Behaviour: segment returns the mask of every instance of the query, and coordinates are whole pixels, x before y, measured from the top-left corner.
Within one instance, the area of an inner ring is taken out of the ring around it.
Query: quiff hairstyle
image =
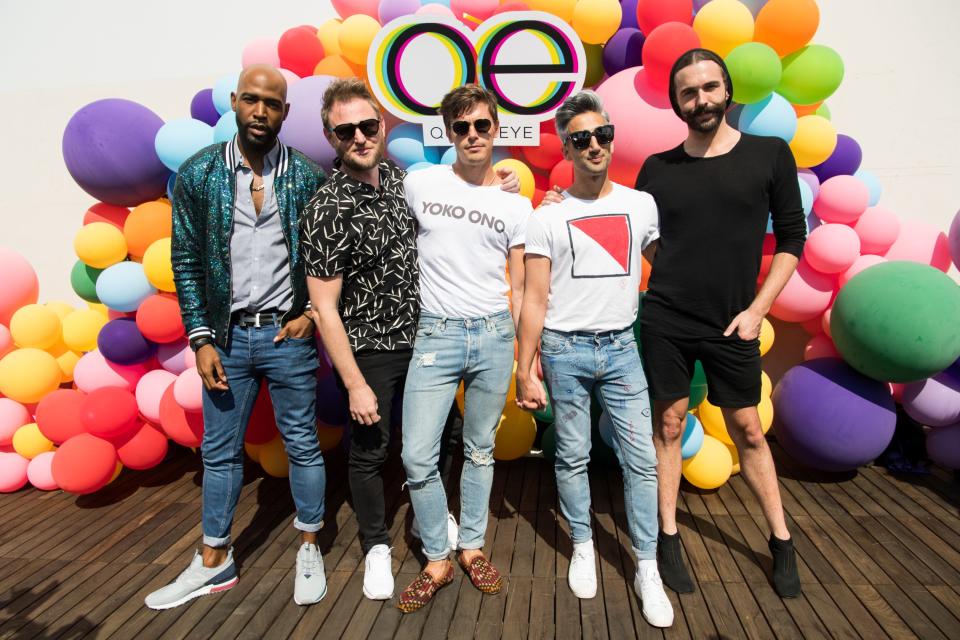
[[[367,101],[380,118],[380,108],[364,82],[357,78],[341,78],[332,82],[324,92],[322,100],[321,118],[325,129],[330,129],[329,117],[333,107],[337,103],[342,103],[357,99],[362,99]]]
[[[442,117],[445,128],[449,129],[451,125],[458,117],[471,110],[478,104],[485,104],[488,108],[494,123],[499,124],[496,96],[488,90],[476,84],[468,84],[451,90],[443,98],[438,112]]]

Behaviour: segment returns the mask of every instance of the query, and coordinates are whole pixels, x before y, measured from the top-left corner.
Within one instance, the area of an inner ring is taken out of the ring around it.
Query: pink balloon
[[[458,19],[463,20],[465,14],[482,21],[492,15],[499,5],[499,0],[450,0],[450,6],[451,10]]]
[[[39,290],[39,282],[36,274],[30,263],[21,255],[12,249],[5,247],[0,247],[0,271],[3,275],[3,286],[0,286],[0,324],[8,326],[14,312],[24,305],[37,303]]]
[[[39,454],[29,461],[27,469],[27,476],[29,483],[38,489],[46,491],[55,490],[60,487],[53,478],[52,469],[52,464],[55,452],[49,451]]]
[[[195,355],[186,339],[184,339],[173,343],[159,344],[157,352],[157,359],[161,367],[166,370],[178,375],[188,368],[196,365]]]
[[[902,260],[928,264],[946,273],[949,269],[951,261],[949,242],[946,235],[931,224],[915,220],[904,222],[898,237],[885,255],[888,261]]]
[[[900,232],[901,225],[899,220],[894,213],[882,207],[868,207],[852,226],[861,240],[861,254],[869,254],[882,255],[886,253],[896,240]]]
[[[810,339],[804,349],[804,361],[807,361],[820,358],[841,358],[831,338],[824,333],[820,333]]]
[[[933,429],[927,434],[926,445],[928,456],[937,464],[947,469],[960,469],[960,423],[957,424]]]
[[[806,182],[810,186],[814,199],[818,197],[820,189],[820,184],[818,176],[815,173],[808,169],[798,169],[798,177]]]
[[[414,15],[439,15],[451,17],[456,20],[457,19],[452,10],[448,7],[442,4],[436,3],[429,3],[422,6],[417,10],[415,11]]]
[[[174,397],[178,405],[187,412],[198,412],[202,411],[203,405],[203,382],[196,367],[192,367],[187,369],[179,375],[174,383]]]
[[[346,18],[352,15],[359,14],[364,14],[378,20],[378,14],[379,0],[330,0],[333,6],[338,15],[342,18]]]
[[[954,265],[960,270],[960,211],[958,211],[951,224],[948,234],[948,240],[951,254]]]
[[[644,68],[628,68],[610,77],[597,88],[612,122],[616,127],[615,151],[610,168],[611,179],[632,188],[643,162],[652,154],[670,149],[681,143],[687,135],[687,127],[672,111],[667,97],[649,86]]]
[[[823,222],[844,223],[852,223],[869,207],[869,189],[861,180],[849,175],[840,175],[830,178],[821,184],[819,193],[814,203],[814,211]]]
[[[260,37],[249,42],[244,48],[241,55],[241,62],[243,69],[254,64],[267,64],[279,69],[280,63],[276,38]]]
[[[176,381],[177,376],[173,373],[160,368],[146,373],[137,383],[135,394],[139,411],[142,416],[153,423],[160,424],[160,401],[167,388]]]
[[[31,422],[31,415],[24,405],[9,398],[0,397],[0,446],[11,445],[14,433],[22,426]]]
[[[28,482],[27,471],[30,461],[16,453],[0,453],[0,493],[9,493],[17,491],[25,486]]]
[[[298,75],[291,71],[287,69],[280,68],[278,70],[284,77],[287,82],[288,88],[293,84],[301,79]]]
[[[823,224],[812,231],[809,236],[804,247],[803,256],[813,268],[822,273],[833,274],[839,273],[848,269],[860,255],[860,242],[859,237],[851,227],[841,224]]]
[[[15,346],[9,330],[5,325],[0,324],[0,358],[1,358],[12,350]]]
[[[840,287],[843,287],[849,280],[862,271],[877,264],[888,261],[883,257],[869,254],[860,256],[848,269],[839,276],[838,282]]]
[[[824,333],[832,339],[832,334],[830,328],[830,319],[832,315],[832,306],[823,312],[820,319],[821,321],[821,327]]]
[[[770,314],[781,320],[789,322],[802,322],[816,318],[830,306],[834,292],[834,278],[817,271],[808,264],[805,259],[801,259],[798,268],[790,278],[771,308]]]
[[[133,392],[140,378],[149,370],[145,364],[127,365],[119,365],[108,361],[100,354],[99,350],[94,350],[83,355],[77,363],[74,370],[74,382],[81,391],[89,393],[104,387],[118,387]]]

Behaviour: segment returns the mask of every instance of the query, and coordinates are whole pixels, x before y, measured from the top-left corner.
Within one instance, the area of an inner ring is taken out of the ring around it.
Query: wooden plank
[[[524,638],[529,636],[532,587],[532,577],[526,576],[513,575],[510,579],[510,586],[505,606],[502,637],[507,638]]]
[[[861,637],[856,628],[847,618],[844,611],[839,608],[823,585],[817,584],[809,584],[804,587],[803,596],[807,601],[823,623],[825,627],[834,638],[841,639],[849,639],[853,640]],[[845,585],[831,585],[828,590],[833,590]]]
[[[556,579],[534,576],[532,580],[528,634],[528,639],[533,640],[545,640],[554,638],[557,634],[557,629],[554,623],[554,610]]]
[[[895,640],[905,640],[918,637],[876,589],[875,587],[867,585],[854,585],[850,588],[857,598],[876,620],[885,633]]]
[[[713,582],[705,582],[700,585],[706,604],[714,623],[718,636],[726,638],[746,638],[747,635],[728,596],[723,583]]]
[[[927,615],[918,607],[896,585],[876,585],[875,589],[887,602],[890,606],[919,638],[930,639],[939,639],[947,637]]]

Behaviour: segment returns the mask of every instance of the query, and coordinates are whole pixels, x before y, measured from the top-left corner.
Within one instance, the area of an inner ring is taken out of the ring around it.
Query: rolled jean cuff
[[[323,528],[324,523],[322,519],[316,524],[306,524],[301,521],[296,517],[293,524],[295,528],[300,531],[309,533],[313,533],[317,532]]]
[[[458,544],[458,549],[463,550],[479,550],[483,548],[484,544],[484,539],[479,540],[475,541],[462,542]]]
[[[426,549],[423,546],[421,549],[424,555],[428,561],[439,561],[444,560],[448,558],[451,550],[448,546],[446,551],[441,554],[434,554],[428,553]]]
[[[572,543],[577,544],[592,541],[592,529],[589,531],[587,536],[579,540],[575,538],[571,535],[571,539]]]
[[[645,560],[656,559],[656,543],[651,543],[653,544],[647,545],[647,550],[641,550],[635,547],[633,549],[637,560]]]
[[[209,536],[204,534],[202,541],[204,545],[214,548],[221,548],[229,546],[231,539],[229,535],[225,537],[217,537]]]

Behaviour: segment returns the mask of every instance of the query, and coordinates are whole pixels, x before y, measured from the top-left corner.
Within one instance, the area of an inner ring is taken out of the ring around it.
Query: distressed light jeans
[[[590,460],[591,438],[590,395],[596,389],[599,400],[612,420],[614,441],[621,453],[626,514],[632,543],[639,559],[655,559],[658,528],[656,455],[652,439],[652,420],[646,380],[632,329],[595,333],[544,330],[541,337],[541,361],[555,416],[556,442],[555,471],[561,511],[568,521],[573,543],[585,542],[592,538],[590,515],[591,501],[587,465]]]
[[[493,454],[495,434],[503,409],[512,376],[515,330],[509,310],[489,316],[477,318],[448,318],[421,312],[412,360],[408,369],[403,406],[402,458],[413,507],[420,527],[424,554],[430,561],[447,558],[450,551],[447,533],[447,499],[437,466],[443,428],[461,379],[465,387],[463,433],[465,461],[461,477],[461,504],[459,549],[479,549],[483,547],[488,517],[489,498],[493,477]]]

